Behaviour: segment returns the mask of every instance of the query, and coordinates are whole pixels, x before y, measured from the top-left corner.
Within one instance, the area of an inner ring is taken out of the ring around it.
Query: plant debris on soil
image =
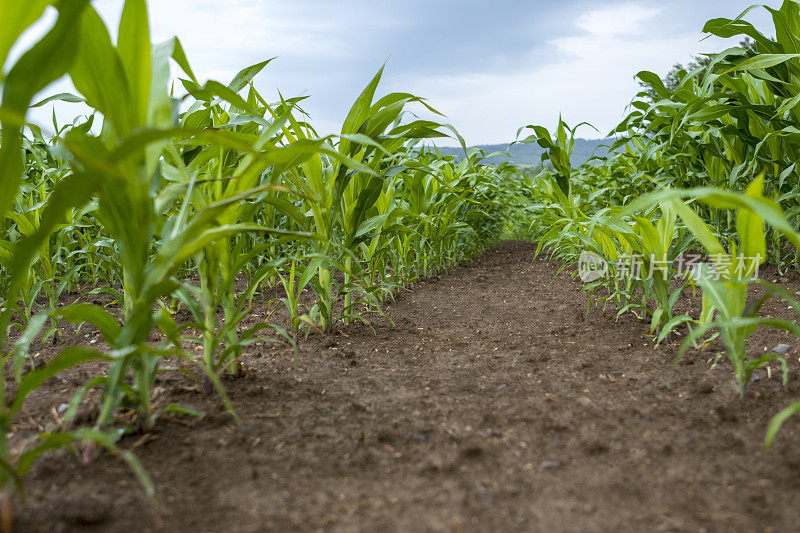
[[[534,258],[535,245],[508,241],[471,262],[415,285],[386,306],[387,317],[345,327],[328,336],[313,333],[296,352],[278,345],[250,347],[243,358],[247,376],[224,380],[240,422],[184,377],[165,376],[164,399],[207,412],[202,420],[163,416],[150,434],[126,437],[120,447],[133,450],[156,485],[156,505],[150,504],[133,474],[123,462],[109,453],[85,466],[79,456],[62,450],[42,457],[25,479],[26,501],[16,506],[15,527],[24,532],[100,531],[243,532],[301,530],[372,531],[792,531],[800,521],[800,419],[789,419],[769,452],[762,449],[769,418],[800,396],[798,370],[799,340],[781,332],[760,329],[749,340],[753,353],[788,344],[789,382],[783,387],[778,365],[757,372],[744,399],[735,394],[728,360],[712,361],[724,349],[717,341],[702,351],[690,350],[678,366],[673,365],[682,336],[656,349],[646,321],[627,315],[615,320],[616,310],[589,307],[577,281],[555,263]],[[52,381],[29,403],[20,419],[37,432],[47,427],[82,381],[67,374]],[[59,345],[36,348],[55,351],[77,337],[63,336]],[[797,276],[791,273],[783,285],[796,290]]]

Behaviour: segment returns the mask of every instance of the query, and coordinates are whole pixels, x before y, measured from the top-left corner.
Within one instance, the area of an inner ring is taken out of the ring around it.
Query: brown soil
[[[776,367],[760,372],[744,400],[734,394],[730,366],[723,360],[713,368],[709,361],[721,347],[690,353],[678,368],[672,366],[677,346],[654,348],[646,322],[594,308],[585,315],[585,296],[568,274],[544,259],[533,261],[533,245],[510,242],[468,264],[415,287],[388,306],[388,319],[347,327],[330,336],[313,335],[301,345],[299,355],[280,347],[255,347],[245,356],[249,376],[225,382],[242,422],[238,425],[213,401],[175,377],[165,399],[207,411],[202,420],[162,419],[149,437],[126,437],[121,447],[134,449],[157,487],[157,505],[152,509],[126,465],[108,453],[87,467],[73,454],[59,451],[40,460],[26,479],[27,502],[17,506],[17,531],[149,531],[234,532],[302,530],[362,531],[792,531],[800,521],[800,417],[788,421],[769,453],[761,447],[769,418],[800,395],[797,340],[776,332],[758,331],[750,348],[761,352],[783,341],[793,346],[786,355],[791,371],[788,387],[782,387]],[[65,400],[82,378],[78,375],[61,379],[33,400],[22,420],[32,429],[52,423],[51,409]],[[788,276],[787,286],[797,286],[797,276]]]

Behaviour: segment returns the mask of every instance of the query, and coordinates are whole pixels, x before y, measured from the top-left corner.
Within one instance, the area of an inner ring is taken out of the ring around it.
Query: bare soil
[[[714,366],[709,362],[722,348],[717,342],[703,352],[691,351],[679,366],[673,366],[677,345],[654,347],[648,324],[629,315],[616,321],[614,310],[588,309],[579,283],[546,259],[533,260],[534,245],[509,241],[472,262],[417,285],[387,306],[388,317],[374,320],[371,327],[353,324],[327,336],[314,334],[301,344],[299,354],[275,344],[251,348],[245,358],[247,377],[225,380],[240,419],[239,424],[187,378],[164,377],[162,398],[208,412],[202,420],[163,417],[150,435],[126,437],[120,446],[133,449],[157,486],[156,506],[151,506],[127,466],[109,453],[87,466],[74,454],[62,450],[42,458],[25,479],[27,500],[17,503],[16,528],[24,532],[106,531],[235,532],[308,530],[363,531],[795,531],[800,523],[800,416],[787,422],[772,450],[762,451],[767,422],[777,411],[800,397],[799,340],[767,329],[753,335],[750,349],[759,353],[785,341],[793,347],[785,354],[791,369],[788,386],[782,386],[777,365],[760,372],[743,400],[733,391],[731,366],[724,359]],[[85,370],[54,379],[29,403],[17,429],[23,433],[53,425],[55,410],[85,378]],[[90,342],[83,334],[62,337],[59,343]],[[786,287],[800,287],[796,274],[781,278]],[[773,302],[769,312],[786,314],[785,307]]]

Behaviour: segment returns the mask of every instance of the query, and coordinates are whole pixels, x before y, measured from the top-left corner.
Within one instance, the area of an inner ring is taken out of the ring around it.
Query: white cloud
[[[358,47],[363,45],[354,29],[357,23],[353,20],[352,11],[335,2],[315,2],[315,16],[308,17],[308,3],[288,2],[277,0],[228,0],[221,2],[214,0],[160,0],[149,2],[152,40],[158,42],[177,35],[183,44],[193,68],[200,77],[225,80],[250,63],[277,56],[284,62],[309,60],[322,61],[340,60],[358,52]],[[111,28],[116,26],[122,8],[123,0],[101,0],[95,4]],[[360,9],[364,15],[379,22],[370,26],[377,32],[391,24],[397,24],[397,19],[384,19],[372,16],[374,11],[369,5]],[[369,32],[361,32],[362,40],[369,38]]]
[[[636,3],[624,3],[590,11],[580,16],[576,24],[577,27],[597,36],[632,35],[641,33],[645,23],[660,13],[660,9],[641,5]]]
[[[650,70],[663,75],[677,61],[685,61],[695,54],[723,49],[720,39],[700,40],[701,34],[693,32],[663,36],[658,30],[657,10],[637,9],[629,12],[630,4],[622,4],[586,13],[575,25],[579,34],[551,40],[544,51],[531,54],[528,65],[523,64],[513,72],[499,73],[480,73],[457,76],[442,76],[425,80],[395,80],[397,87],[414,83],[412,91],[428,98],[439,110],[447,115],[465,138],[473,144],[512,141],[519,127],[530,124],[540,124],[552,129],[557,124],[559,113],[571,125],[587,120],[599,130],[599,134],[590,128],[581,128],[578,136],[599,137],[609,132],[623,119],[628,103],[640,89],[634,76],[639,70]],[[608,22],[615,17],[624,20],[623,31]],[[549,61],[543,65],[542,57]]]
[[[255,79],[267,98],[276,96],[275,86],[292,96],[313,93],[317,97],[306,103],[321,131],[328,132],[336,129],[329,113],[318,113],[318,95],[339,75],[331,65],[344,64],[369,48],[377,33],[404,27],[403,9],[350,0],[339,3],[322,0],[298,2],[270,0],[151,0],[148,2],[152,41],[161,42],[175,36],[180,38],[192,68],[200,80],[212,79],[227,82],[242,68],[273,57],[278,58]],[[43,35],[55,20],[55,10],[50,9],[45,17],[26,32],[10,58],[9,64]],[[105,21],[114,39],[125,0],[96,0],[93,4]],[[86,106],[56,103],[55,108],[61,122],[70,120],[77,114],[88,112]],[[49,124],[52,106],[31,112],[32,119],[43,126]],[[45,90],[41,96],[63,91],[75,91],[67,79]]]
[[[621,1],[613,2],[572,2],[567,9],[542,0],[530,4],[531,17],[559,13],[557,20],[542,33],[542,27],[532,23],[528,34],[518,18],[501,26],[479,20],[468,36],[472,40],[471,67],[465,67],[457,33],[430,33],[432,28],[448,28],[459,24],[456,10],[432,9],[445,1],[431,3],[364,0],[223,0],[149,0],[153,41],[161,41],[178,34],[197,77],[227,82],[239,69],[273,56],[280,58],[255,79],[264,96],[274,96],[276,86],[286,95],[312,95],[304,104],[321,134],[336,131],[352,101],[383,60],[393,52],[382,89],[409,92],[422,96],[446,115],[471,144],[510,141],[519,126],[534,123],[554,127],[560,112],[570,124],[588,120],[605,134],[619,122],[638,86],[632,75],[644,69],[663,74],[677,61],[685,62],[698,52],[718,50],[726,46],[716,39],[701,40],[700,28],[707,15],[685,11],[690,2]],[[94,0],[94,4],[111,28],[116,28],[124,0]],[[512,48],[492,42],[498,31],[512,31],[531,36],[531,42]],[[716,0],[714,10],[721,16],[736,14],[748,0]],[[43,32],[54,17],[52,12],[23,38],[28,45]],[[62,121],[84,111],[81,106],[57,104],[56,109]],[[31,114],[38,123],[49,123],[51,108],[47,106]],[[70,89],[68,81],[44,91],[48,94]],[[575,15],[577,6],[588,4],[597,7]],[[407,54],[409,44],[430,43]],[[440,74],[424,77],[434,63]],[[542,44],[543,35],[563,35]],[[440,42],[422,39],[441,34]],[[692,26],[683,31],[690,14]],[[498,71],[498,65],[508,65],[506,72]],[[595,136],[588,128],[580,133]]]

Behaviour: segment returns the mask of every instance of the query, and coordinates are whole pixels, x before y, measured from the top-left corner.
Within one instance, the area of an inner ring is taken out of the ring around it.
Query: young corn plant
[[[514,142],[526,144],[535,142],[545,150],[541,157],[542,163],[550,161],[555,172],[557,186],[565,196],[570,197],[570,181],[573,169],[570,160],[575,144],[575,134],[578,128],[585,124],[593,128],[588,122],[582,122],[571,129],[559,116],[559,124],[553,137],[545,127],[536,125],[530,125],[520,128],[517,132],[517,138],[526,129],[531,129],[534,133],[524,139]]]
[[[382,224],[388,220],[377,212],[376,204],[385,186],[392,156],[409,140],[445,136],[436,129],[440,124],[419,120],[404,124],[397,123],[407,103],[422,102],[420,98],[404,93],[392,93],[374,101],[375,93],[383,72],[382,67],[354,102],[345,120],[335,146],[332,137],[315,140],[309,139],[309,134],[290,117],[291,131],[284,127],[284,133],[289,141],[296,144],[323,143],[318,155],[303,161],[294,170],[288,169],[284,181],[304,199],[305,213],[285,204],[275,206],[285,212],[300,229],[314,235],[309,241],[318,270],[317,275],[310,283],[317,296],[316,310],[320,318],[320,326],[329,332],[340,319],[348,322],[361,316],[354,312],[354,297],[357,293],[372,310],[378,302],[372,297],[374,282],[368,278],[364,266],[372,258],[359,256],[361,245],[382,230]],[[334,275],[338,271],[342,273],[342,281],[337,281]]]
[[[0,188],[5,192],[0,199],[0,214],[7,214],[16,196],[23,173],[22,159],[19,155],[23,141],[21,130],[33,96],[69,71],[82,73],[72,77],[80,83],[100,73],[86,68],[86,62],[105,54],[107,50],[95,50],[93,45],[104,45],[103,37],[107,32],[99,17],[86,1],[65,1],[57,4],[58,17],[54,25],[45,36],[22,55],[2,79],[2,92],[0,147]],[[0,510],[4,529],[11,530],[10,494],[13,487],[21,488],[20,478],[29,468],[35,458],[43,452],[71,444],[74,440],[90,441],[113,450],[119,432],[95,429],[40,435],[40,445],[12,454],[8,444],[8,436],[14,419],[28,395],[58,372],[91,360],[112,360],[116,355],[103,354],[81,347],[71,347],[64,350],[46,366],[28,373],[19,380],[16,391],[10,401],[5,396],[5,379],[0,379],[4,399],[0,404]],[[30,266],[54,229],[69,209],[87,202],[98,186],[96,178],[74,174],[59,181],[47,199],[33,232],[15,244],[6,262],[9,276],[6,288],[7,305],[0,313],[0,351],[5,353],[10,315],[17,295],[29,276]],[[0,9],[7,18],[0,36],[0,69],[20,33],[42,15],[49,2],[37,2],[27,5],[3,1]],[[51,317],[42,315],[30,321],[21,343],[29,342]],[[114,335],[116,322],[103,312],[89,312],[103,330]],[[123,19],[140,17],[143,4],[128,2]],[[120,35],[123,49],[134,48],[133,38],[127,30]],[[125,454],[151,492],[152,487],[133,457]],[[59,310],[59,317],[64,318],[77,308]],[[98,36],[90,33],[99,27],[103,30]]]
[[[677,214],[668,202],[660,205],[661,216],[655,224],[645,217],[635,217],[633,227],[635,237],[632,241],[635,254],[642,259],[641,286],[645,299],[654,301],[654,308],[647,308],[651,315],[650,333],[658,332],[658,342],[668,338],[673,330],[680,324],[694,321],[689,315],[675,315],[674,306],[688,283],[680,283],[677,288],[672,288],[672,281],[678,278],[677,264],[681,256],[692,243],[692,235],[684,236],[682,230],[676,226]]]
[[[800,401],[796,401],[783,409],[771,419],[765,436],[764,446],[766,450],[769,450],[773,444],[778,433],[785,422],[791,417],[800,411]]]
[[[36,230],[16,243],[8,263],[8,295],[18,295],[32,262],[68,211],[88,204],[96,197],[94,215],[111,243],[121,272],[123,309],[118,318],[99,306],[87,304],[68,305],[32,318],[11,354],[17,361],[50,318],[77,323],[89,322],[97,328],[110,349],[104,352],[83,347],[68,347],[47,366],[24,375],[19,382],[17,398],[0,410],[0,459],[7,467],[0,473],[5,488],[20,469],[9,454],[6,437],[21,400],[34,388],[58,371],[94,359],[108,362],[108,373],[95,377],[77,393],[80,397],[90,386],[104,389],[95,429],[80,432],[81,437],[108,448],[122,433],[114,427],[122,410],[127,413],[124,426],[148,430],[161,411],[191,412],[179,406],[154,404],[154,384],[163,357],[191,358],[183,351],[176,323],[158,302],[169,297],[181,286],[174,276],[195,256],[219,239],[253,229],[249,226],[226,220],[224,214],[253,195],[250,190],[195,208],[167,225],[162,221],[178,209],[170,190],[153,193],[161,185],[162,153],[174,139],[212,138],[222,146],[232,146],[252,154],[259,151],[257,144],[215,132],[175,127],[173,102],[168,93],[170,56],[188,71],[188,64],[177,39],[155,47],[150,44],[146,3],[142,0],[127,0],[123,8],[117,42],[113,43],[105,24],[88,2],[68,1],[59,2],[59,17],[53,29],[15,64],[4,79],[2,144],[0,154],[2,186],[15,193],[21,173],[15,154],[20,148],[20,117],[24,117],[31,96],[52,80],[68,73],[77,90],[104,120],[99,135],[88,129],[73,128],[63,136],[63,145],[70,155],[71,173],[58,182],[46,201]],[[148,338],[157,327],[167,339],[161,346],[152,346]],[[6,338],[11,305],[2,314],[3,343]],[[67,437],[43,435],[44,443],[51,446]],[[31,75],[48,55],[50,69]],[[218,379],[212,374],[208,377],[221,390]],[[8,206],[3,195],[2,210]]]
[[[740,395],[744,394],[753,371],[777,360],[782,364],[785,379],[786,365],[779,355],[770,353],[759,357],[749,357],[746,345],[747,337],[759,326],[767,326],[800,334],[800,327],[788,320],[759,316],[759,310],[769,296],[786,296],[778,287],[770,287],[767,296],[748,303],[748,288],[753,282],[759,266],[766,258],[766,244],[764,223],[768,222],[794,243],[800,244],[800,235],[785,218],[779,206],[763,196],[764,179],[761,175],[751,183],[744,194],[731,193],[715,189],[701,189],[660,193],[654,197],[666,198],[686,226],[703,246],[711,263],[698,265],[692,273],[694,280],[703,290],[705,313],[715,314],[714,319],[696,328],[681,346],[679,359],[691,344],[712,329],[718,330],[733,370],[737,389]],[[717,208],[735,209],[738,245],[734,241],[728,252],[714,235],[712,229],[686,204],[678,200],[684,194]]]
[[[263,62],[241,70],[227,86],[212,81],[199,87],[190,70],[185,69],[192,80],[183,80],[184,85],[197,100],[182,117],[182,126],[189,130],[203,128],[203,135],[183,142],[180,150],[171,147],[165,160],[165,170],[171,178],[172,187],[182,187],[186,190],[178,221],[190,216],[192,210],[220,203],[229,204],[215,218],[219,226],[239,229],[215,239],[198,254],[195,261],[200,282],[199,291],[185,291],[180,294],[198,294],[199,306],[186,302],[202,329],[204,383],[207,393],[214,387],[221,392],[220,374],[231,368],[236,375],[241,373],[239,361],[244,347],[259,340],[258,331],[275,328],[264,321],[242,331],[239,324],[250,314],[252,298],[265,278],[275,273],[275,264],[263,264],[252,276],[245,291],[236,291],[237,278],[252,260],[275,246],[269,241],[305,238],[311,235],[263,225],[259,222],[264,210],[275,211],[270,202],[281,202],[291,205],[289,200],[278,198],[277,194],[291,192],[278,182],[284,169],[314,155],[320,144],[294,145],[285,142],[283,132],[295,102],[283,102],[275,108],[265,102],[249,82],[268,62]],[[267,242],[254,245],[245,234],[258,235]],[[249,92],[246,102],[238,93],[249,85]],[[223,134],[224,145],[215,138]],[[275,118],[268,120],[267,112]]]
[[[305,328],[316,328],[313,318],[309,314],[310,310],[300,302],[300,298],[311,280],[316,273],[318,266],[314,261],[309,262],[298,280],[297,275],[296,261],[293,260],[286,275],[278,271],[278,275],[285,293],[284,297],[271,300],[267,305],[268,310],[275,304],[279,303],[283,305],[289,315],[290,330],[283,336],[289,340],[293,348],[297,351],[297,343],[301,331]]]

